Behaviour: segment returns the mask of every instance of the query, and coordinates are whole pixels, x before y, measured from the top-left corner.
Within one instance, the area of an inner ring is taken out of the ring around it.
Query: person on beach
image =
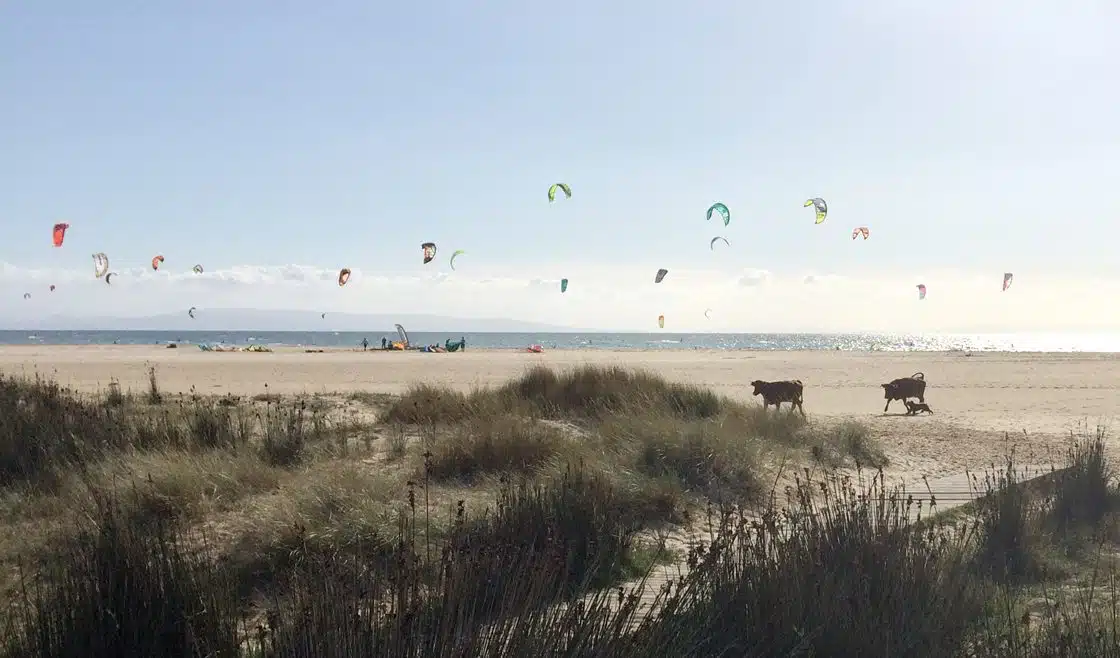
[[[460,349],[463,351],[465,351],[465,337],[461,336],[461,345]]]
[[[387,349],[387,338],[383,336],[382,340],[381,341],[381,346],[383,350]]]
[[[364,337],[362,343],[363,351],[365,351],[368,349],[368,345],[369,343],[368,338]]]

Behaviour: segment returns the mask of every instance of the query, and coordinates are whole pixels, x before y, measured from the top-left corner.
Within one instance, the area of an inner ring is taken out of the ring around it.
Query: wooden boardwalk
[[[903,483],[907,495],[912,495],[915,501],[922,501],[921,513],[924,518],[929,516],[931,499],[936,501],[936,513],[941,514],[982,497],[988,492],[986,478],[996,478],[1002,473],[987,466],[980,469],[937,478],[922,479]],[[696,527],[676,531],[667,540],[667,546],[678,552],[682,559],[681,563],[655,567],[649,575],[640,594],[642,611],[639,615],[639,619],[647,613],[662,586],[668,581],[678,582],[687,571],[687,565],[682,562],[689,546],[698,541],[709,542],[709,534],[705,529]],[[1015,465],[1014,470],[1015,479],[1021,485],[1053,472],[1055,468],[1049,465]],[[623,586],[629,592],[635,592],[639,584],[637,580]],[[912,514],[917,517],[919,505],[912,508]],[[888,492],[892,485],[888,480]]]
[[[932,498],[936,503],[936,511],[941,513],[973,501],[987,493],[986,477],[994,477],[990,466],[985,468],[938,478],[905,483],[906,493],[923,502],[923,506],[927,509]],[[1013,471],[1017,482],[1023,484],[1054,472],[1054,467],[1047,465],[1029,465],[1021,466],[1015,465]],[[993,487],[997,484],[992,480]]]

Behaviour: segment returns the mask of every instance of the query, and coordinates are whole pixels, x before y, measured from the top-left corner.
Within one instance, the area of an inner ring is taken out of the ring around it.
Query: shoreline
[[[1120,351],[1096,350],[1052,350],[986,349],[982,348],[964,349],[884,349],[804,348],[715,347],[711,346],[677,347],[584,346],[574,347],[565,346],[551,347],[542,344],[545,353],[595,353],[612,352],[637,354],[692,353],[730,354],[739,353],[840,354],[869,357],[877,355],[901,355],[905,354],[974,357],[985,355],[1046,356],[1052,355],[1120,358]],[[273,354],[301,353],[376,353],[380,354],[425,353],[420,347],[403,350],[341,346],[336,345],[290,344],[251,342],[244,344],[222,343],[218,341],[206,341],[199,343],[184,341],[172,341],[178,347],[170,348],[168,343],[0,343],[0,353],[19,350],[30,351],[47,349],[54,350],[174,350],[199,351],[199,344],[213,344],[239,348],[241,352],[254,345],[269,348]],[[488,346],[476,347],[468,344],[466,351],[477,353],[530,353],[525,346]],[[215,354],[229,354],[238,352],[211,352]],[[450,354],[463,354],[462,350]]]
[[[566,350],[626,352],[671,351],[767,352],[772,351],[850,352],[859,354],[873,352],[1066,354],[1071,353],[1120,354],[1120,333],[1093,332],[976,334],[836,333],[609,332],[497,332],[425,331],[413,330],[407,335],[412,344],[422,346],[465,340],[468,350],[521,351],[536,343],[548,351]],[[193,329],[189,331],[104,330],[100,331],[0,330],[0,347],[29,346],[60,348],[66,346],[104,346],[123,345],[152,348],[175,344],[185,349],[205,344],[238,347],[264,346],[274,350],[305,349],[344,350],[360,348],[364,337],[376,351],[382,338],[396,343],[399,334],[395,331],[246,331]]]

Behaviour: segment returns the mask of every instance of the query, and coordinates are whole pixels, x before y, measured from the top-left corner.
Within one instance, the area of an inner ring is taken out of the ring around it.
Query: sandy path
[[[1048,449],[1060,448],[1062,438],[1080,423],[1109,424],[1120,410],[1120,355],[1077,353],[985,353],[967,357],[959,353],[750,352],[702,351],[551,351],[540,355],[509,351],[471,351],[453,354],[335,351],[310,355],[297,350],[268,353],[205,353],[189,347],[175,350],[138,346],[0,346],[0,372],[54,376],[60,383],[81,390],[97,390],[116,378],[125,389],[144,390],[148,364],[154,365],[164,391],[251,394],[267,391],[282,393],[353,391],[399,393],[412,382],[446,383],[461,389],[503,382],[535,364],[563,367],[581,364],[611,364],[646,368],[675,380],[700,384],[737,399],[750,400],[750,380],[796,378],[806,383],[805,406],[810,416],[849,417],[868,423],[890,452],[897,469],[932,476],[985,465],[1005,451],[1004,433],[1018,449],[1040,456]],[[924,372],[928,383],[927,399],[937,415],[930,417],[903,417],[900,403],[893,403],[889,415],[884,415],[881,383],[918,371]]]

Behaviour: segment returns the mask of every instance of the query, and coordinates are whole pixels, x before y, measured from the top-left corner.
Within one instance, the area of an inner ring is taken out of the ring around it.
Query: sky
[[[580,327],[657,330],[656,316],[666,315],[666,331],[949,331],[1120,330],[1117,194],[1120,92],[1115,84],[1120,4],[1101,1],[971,0],[753,3],[729,0],[694,3],[574,0],[563,5],[502,1],[373,3],[356,0],[158,3],[57,1],[0,3],[0,325],[15,326],[41,314],[140,316],[208,306],[513,318]],[[111,287],[93,277],[92,253],[108,253],[116,276]],[[813,196],[828,200],[829,218],[819,226],[803,202]],[[72,225],[61,250],[49,245],[50,227],[61,220]],[[704,216],[716,200],[731,208],[729,226]],[[550,183],[570,183],[574,196],[547,202]],[[419,244],[437,242],[438,260],[424,266]],[[355,271],[345,288],[334,283],[341,266]],[[870,240],[850,239],[855,226],[869,226]],[[999,292],[1004,271],[1016,273],[1011,290]],[[166,258],[160,273],[147,266],[157,252]],[[455,249],[465,249],[453,272],[446,261]],[[671,270],[661,285],[652,282],[659,266]],[[928,298],[917,300],[916,284],[928,285]]]

